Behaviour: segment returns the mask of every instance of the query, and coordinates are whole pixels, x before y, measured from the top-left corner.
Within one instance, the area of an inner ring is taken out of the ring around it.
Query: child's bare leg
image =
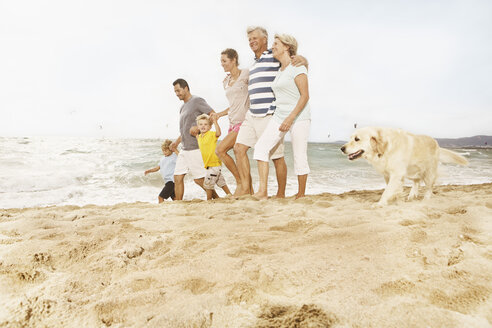
[[[239,193],[242,189],[242,181],[239,172],[238,168],[234,160],[227,152],[233,148],[235,144],[238,132],[232,131],[217,145],[216,152],[217,155],[233,175],[236,181],[237,186],[236,187],[236,193]]]
[[[232,194],[230,190],[227,185],[225,185],[222,187],[223,191],[227,194],[225,195],[230,195]]]
[[[218,198],[218,196],[215,192],[215,190],[213,189],[206,189],[207,199],[208,200],[215,198]],[[214,197],[214,194],[217,195],[217,197]]]

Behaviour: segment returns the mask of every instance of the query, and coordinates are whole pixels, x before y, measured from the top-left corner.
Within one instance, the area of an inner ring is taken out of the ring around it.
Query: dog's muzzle
[[[354,160],[360,157],[364,152],[365,151],[361,149],[356,152],[349,154],[348,157],[349,160]]]

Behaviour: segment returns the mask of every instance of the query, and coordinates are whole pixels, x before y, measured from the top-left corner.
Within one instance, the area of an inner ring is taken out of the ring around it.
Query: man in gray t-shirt
[[[202,114],[209,114],[214,111],[203,98],[191,95],[188,84],[184,79],[177,79],[173,84],[176,95],[179,99],[185,101],[180,110],[180,136],[171,144],[170,148],[173,152],[182,141],[182,150],[178,156],[174,173],[175,191],[176,200],[182,200],[184,192],[184,178],[186,174],[191,173],[196,183],[203,188],[204,178],[206,174],[202,157],[196,138],[190,134],[190,129],[196,125],[196,118]],[[213,198],[219,197],[214,191]]]
[[[198,143],[196,137],[190,134],[190,129],[194,126],[196,126],[196,119],[199,115],[204,114],[208,114],[213,110],[204,99],[190,94],[191,98],[183,104],[180,110],[180,134],[182,138],[182,148],[185,150],[190,150],[199,149]]]

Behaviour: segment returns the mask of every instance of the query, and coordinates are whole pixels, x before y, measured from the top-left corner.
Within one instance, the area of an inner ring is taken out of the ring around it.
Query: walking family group
[[[308,175],[310,171],[307,155],[307,146],[311,119],[310,112],[307,69],[308,63],[304,57],[297,54],[298,43],[293,36],[285,34],[275,34],[272,48],[268,48],[268,33],[263,27],[248,27],[247,34],[249,45],[255,56],[255,61],[249,69],[239,68],[239,57],[236,50],[228,48],[221,52],[221,65],[227,74],[223,82],[223,86],[229,105],[224,111],[214,111],[205,99],[191,94],[189,83],[183,79],[176,79],[173,83],[176,96],[184,102],[180,110],[179,128],[180,134],[174,141],[165,140],[162,146],[163,156],[157,166],[144,172],[145,174],[160,171],[165,182],[165,186],[159,195],[159,203],[167,199],[182,200],[184,193],[184,177],[189,173],[196,183],[206,191],[208,200],[219,197],[215,191],[215,185],[223,189],[226,194],[232,195],[222,174],[222,162],[234,177],[236,182],[234,197],[250,194],[259,199],[268,199],[268,187],[269,159],[273,161],[276,173],[278,187],[276,197],[285,197],[287,174],[287,167],[284,157],[284,136],[290,131],[293,150],[294,168],[298,183],[296,198],[304,197]],[[259,188],[256,193],[253,191],[249,160],[247,152],[250,148],[254,148],[253,158],[258,162]],[[228,116],[229,126],[226,136],[218,143],[218,138],[223,134],[217,120],[224,116]],[[227,153],[234,150],[235,160]],[[181,143],[181,151],[177,149]]]

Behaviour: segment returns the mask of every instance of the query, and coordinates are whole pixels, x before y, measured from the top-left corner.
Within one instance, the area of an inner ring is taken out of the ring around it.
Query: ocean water
[[[161,155],[160,145],[163,140],[153,139],[111,139],[44,137],[10,138],[0,138],[0,208],[17,208],[58,205],[85,205],[89,204],[104,205],[138,201],[156,203],[158,194],[164,185],[159,172],[144,176],[144,170],[157,166]],[[307,194],[316,194],[325,192],[340,193],[352,190],[379,189],[384,187],[384,179],[365,160],[349,161],[341,152],[338,144],[318,144],[314,143],[309,145],[308,153],[311,172],[308,179]],[[492,149],[454,149],[469,160],[470,166],[441,165],[438,184],[470,184],[492,182]],[[293,172],[292,152],[290,143],[286,143],[286,160],[288,167],[287,196],[295,194],[297,187],[297,179]],[[205,193],[188,176],[185,180],[185,199],[200,198],[205,200]],[[269,180],[269,193],[273,195],[276,191],[276,181],[272,165]],[[223,171],[229,186],[233,192],[235,188],[234,178],[224,166]],[[257,167],[255,161],[251,161],[252,174],[255,188],[258,184]],[[224,195],[223,190],[218,190],[219,195]]]

